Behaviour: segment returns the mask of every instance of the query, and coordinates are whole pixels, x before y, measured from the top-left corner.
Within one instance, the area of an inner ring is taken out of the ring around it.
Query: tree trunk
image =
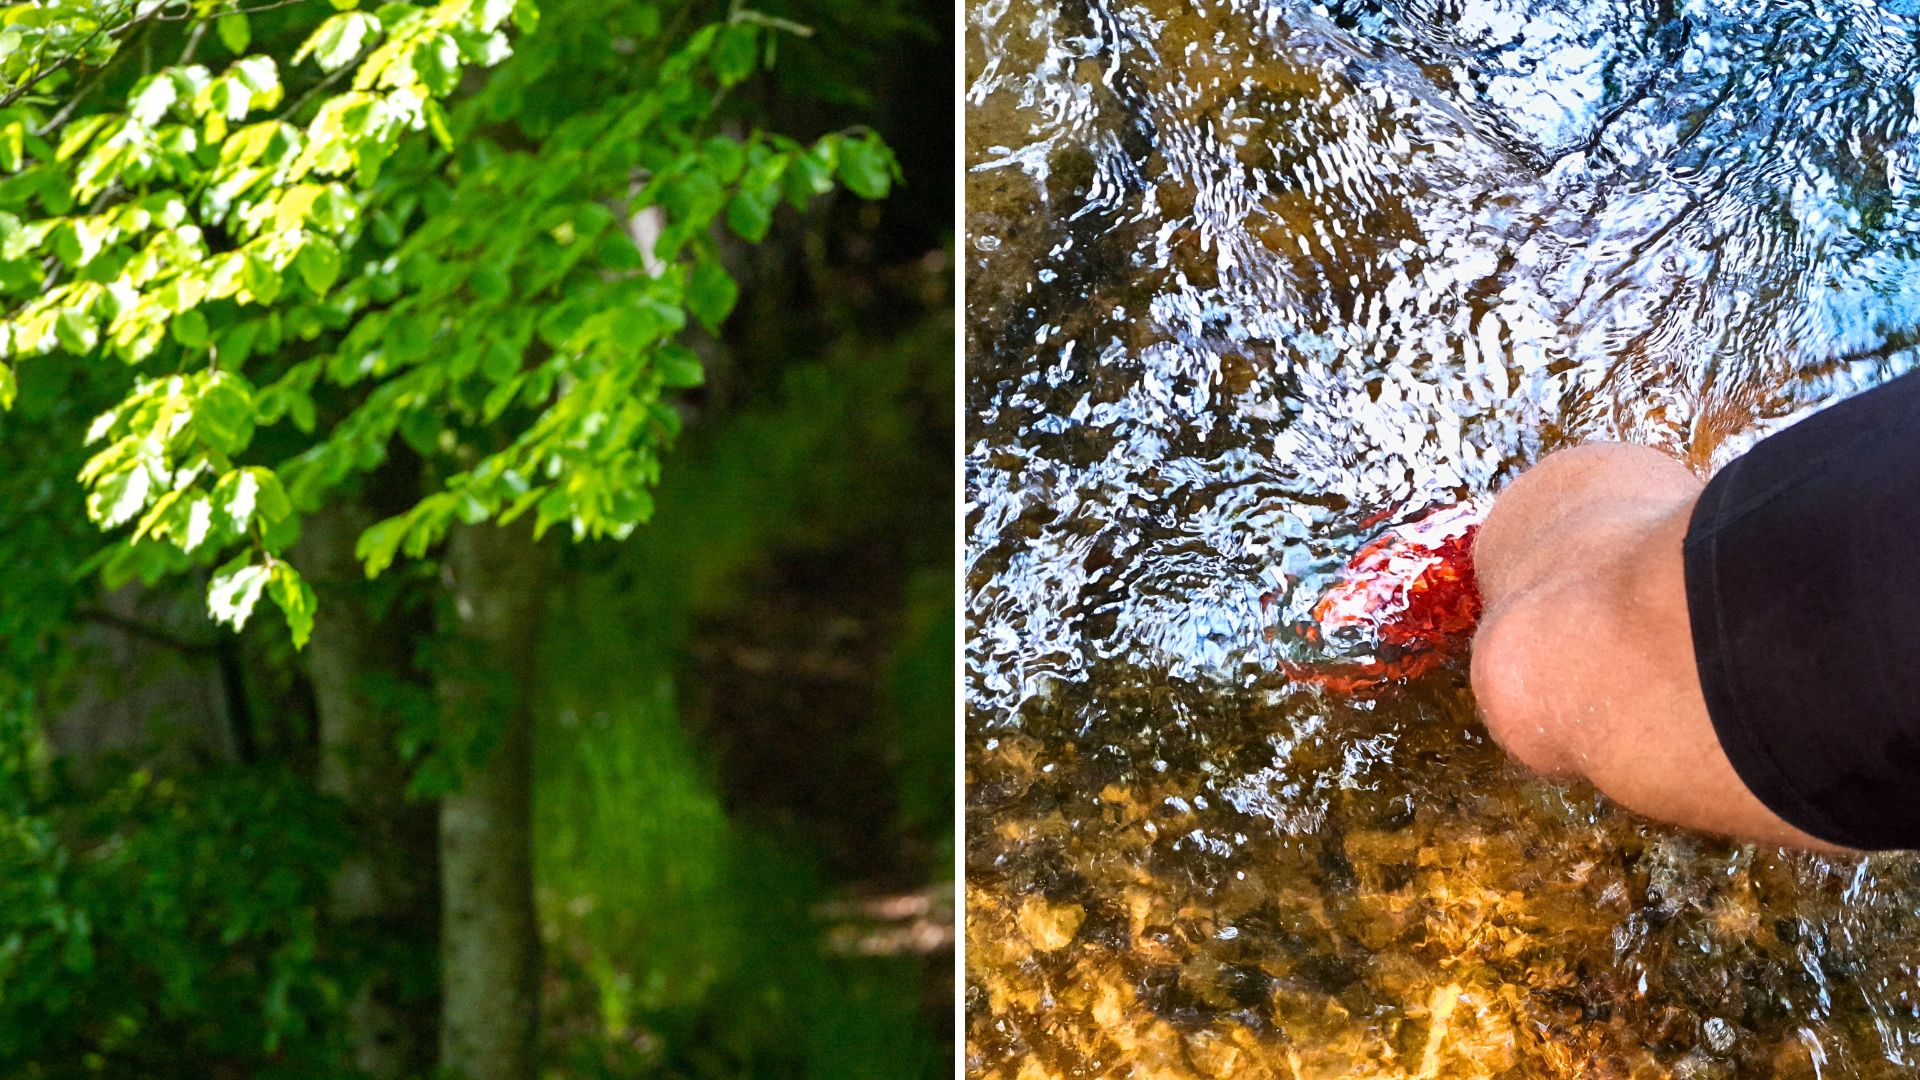
[[[434,911],[433,838],[431,808],[405,800],[408,771],[397,746],[399,718],[368,696],[377,676],[399,677],[405,656],[403,634],[373,617],[363,575],[353,552],[358,535],[373,519],[365,508],[348,502],[307,517],[296,559],[316,590],[320,604],[306,653],[319,723],[318,787],[346,802],[360,842],[332,883],[329,914],[335,922],[374,935],[379,945],[398,944],[401,949],[377,948],[375,968],[348,1007],[352,1065],[377,1080],[392,1080],[425,1072],[432,1064],[432,1011],[402,998],[408,946],[430,945]]]
[[[531,774],[532,726],[530,687],[544,597],[543,551],[531,542],[529,530],[486,525],[453,527],[443,564],[451,607],[447,637],[455,641],[436,675],[449,747],[464,748],[458,789],[443,799],[440,812],[442,1005],[441,1067],[462,1080],[533,1080],[536,1074],[540,950],[532,881]]]

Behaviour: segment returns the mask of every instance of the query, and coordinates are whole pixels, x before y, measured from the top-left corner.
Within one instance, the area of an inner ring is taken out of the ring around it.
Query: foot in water
[[[1308,664],[1281,661],[1280,668],[1294,682],[1344,694],[1363,693],[1418,677],[1464,655],[1482,609],[1471,557],[1472,542],[1487,508],[1481,501],[1471,500],[1427,514],[1391,529],[1361,549],[1346,563],[1339,580],[1317,601],[1303,636],[1315,644],[1356,646],[1361,650],[1344,659]]]

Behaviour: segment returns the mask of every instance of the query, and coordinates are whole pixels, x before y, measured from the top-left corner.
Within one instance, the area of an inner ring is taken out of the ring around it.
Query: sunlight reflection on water
[[[1338,4],[986,0],[969,8],[968,642],[971,1069],[983,1075],[1462,1075],[1902,1075],[1918,1041],[1915,865],[1897,857],[1844,865],[1741,848],[1645,826],[1591,794],[1533,782],[1485,742],[1457,671],[1371,704],[1289,690],[1272,672],[1310,647],[1272,625],[1297,618],[1375,525],[1496,488],[1545,450],[1599,436],[1661,445],[1704,471],[1807,410],[1908,369],[1920,320],[1920,155],[1915,21],[1890,4],[1416,0]]]

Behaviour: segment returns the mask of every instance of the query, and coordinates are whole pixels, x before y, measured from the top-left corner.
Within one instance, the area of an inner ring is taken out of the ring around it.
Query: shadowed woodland
[[[950,11],[916,0],[737,3],[232,3],[62,1],[0,10],[0,567],[0,1075],[24,1077],[338,1078],[897,1077],[944,1075],[952,1056],[952,172]]]

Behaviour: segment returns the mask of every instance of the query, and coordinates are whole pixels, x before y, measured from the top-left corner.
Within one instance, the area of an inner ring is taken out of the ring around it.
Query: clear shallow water
[[[1366,704],[1287,687],[1274,662],[1315,655],[1287,628],[1378,524],[1495,488],[1548,449],[1601,436],[1662,445],[1705,472],[1795,416],[1913,366],[1920,313],[1920,25],[1898,4],[1351,3],[1338,5],[974,0],[968,12],[969,1064],[978,1076],[1887,1076],[1920,1073],[1920,865],[1902,856],[1835,864],[1650,827],[1584,790],[1535,782],[1486,742],[1458,671]]]

